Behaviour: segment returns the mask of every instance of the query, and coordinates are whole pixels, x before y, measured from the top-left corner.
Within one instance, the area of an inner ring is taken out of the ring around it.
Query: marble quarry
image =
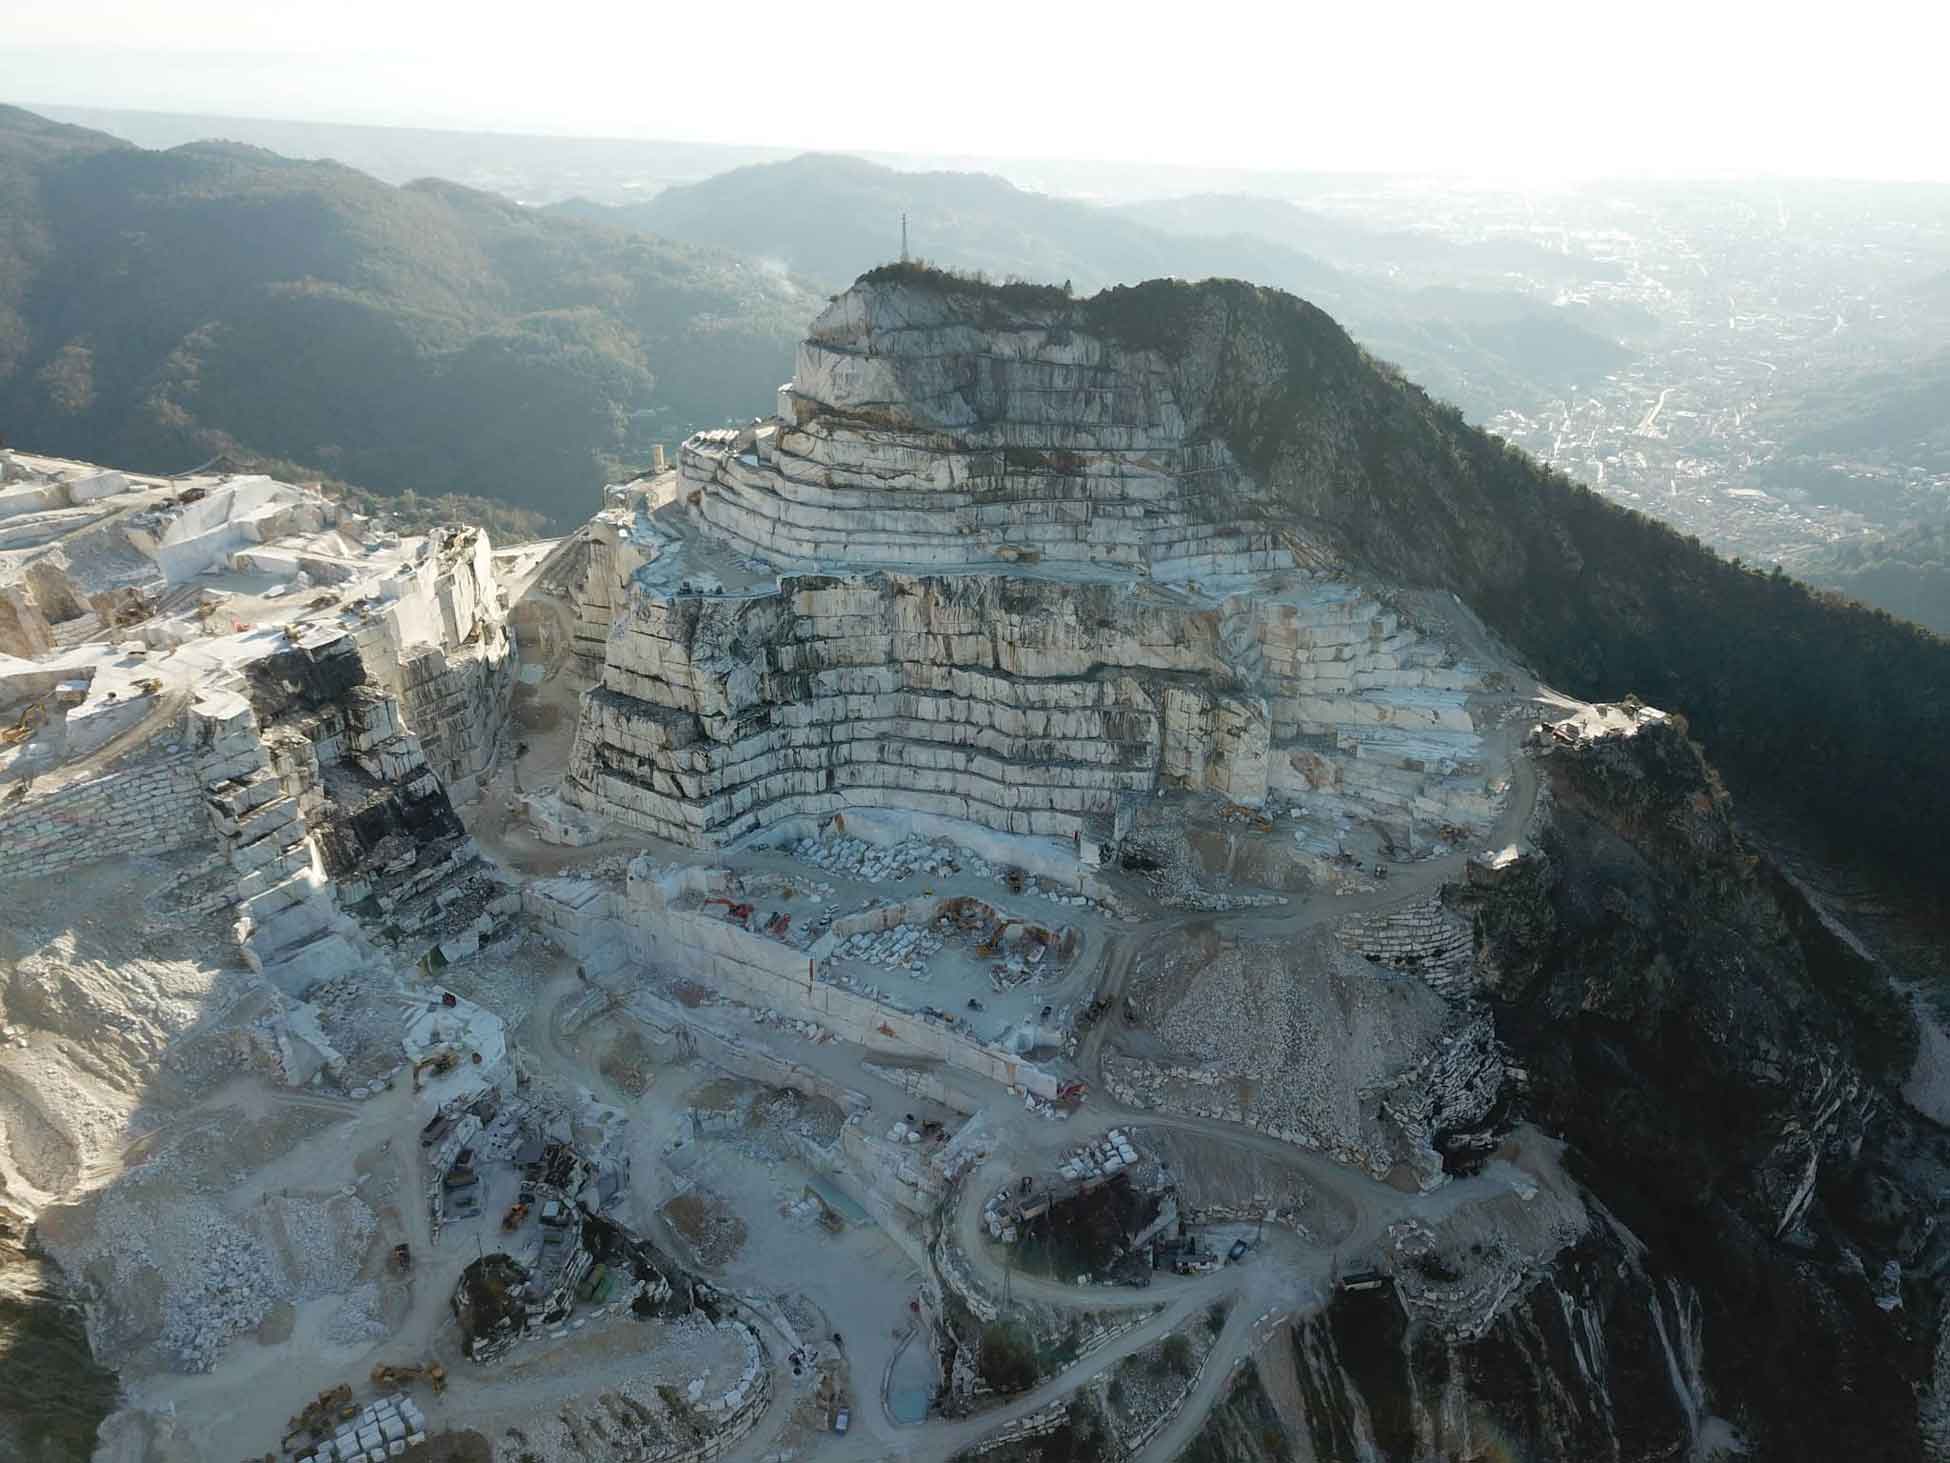
[[[815,321],[772,417],[685,441],[675,469],[610,490],[607,507],[580,537],[571,582],[578,662],[590,677],[562,796],[583,810],[691,847],[721,847],[773,826],[812,827],[850,809],[906,809],[1099,850],[1113,840],[1133,800],[1175,788],[1255,808],[1270,801],[1398,828],[1483,825],[1496,811],[1478,711],[1494,667],[1479,665],[1260,514],[1253,480],[1186,411],[1161,356],[1021,320],[998,325],[954,294],[870,283],[847,292]]]
[[[207,903],[231,910],[237,944],[248,965],[293,997],[371,957],[363,916],[435,937],[439,920],[412,911],[479,862],[452,804],[491,763],[506,717],[513,664],[486,534],[458,527],[411,539],[383,532],[316,490],[253,475],[153,479],[13,453],[0,496],[0,584],[10,637],[0,665],[0,879],[42,879],[129,854],[208,848]]]

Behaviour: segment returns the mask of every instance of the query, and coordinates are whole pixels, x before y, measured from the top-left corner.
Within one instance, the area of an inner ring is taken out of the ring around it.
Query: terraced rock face
[[[614,506],[590,526],[574,636],[583,664],[601,683],[585,700],[564,796],[577,805],[689,845],[717,845],[779,822],[875,806],[961,818],[1006,831],[1096,842],[1114,837],[1120,807],[1161,787],[1191,788],[1250,805],[1280,796],[1394,825],[1481,825],[1495,812],[1476,719],[1493,668],[1470,664],[1362,587],[1295,562],[1314,551],[1260,521],[1262,494],[1203,420],[1214,398],[1212,375],[1076,327],[1060,296],[1004,312],[994,294],[896,283],[858,285],[815,321],[775,417],[742,431],[706,431],[685,444],[676,473],[613,490]]]
[[[1181,381],[1159,352],[1121,346],[1073,327],[1067,305],[998,317],[987,298],[894,283],[852,289],[816,320],[798,354],[794,381],[780,392],[779,416],[760,433],[710,432],[691,439],[679,457],[684,488],[701,492],[698,515],[718,538],[789,564],[975,565],[1034,555],[1051,564],[1112,567],[1177,579],[1291,568],[1293,554],[1270,525],[1244,522],[1226,508],[1250,487],[1225,444],[1200,431],[1201,399],[1180,402]]]

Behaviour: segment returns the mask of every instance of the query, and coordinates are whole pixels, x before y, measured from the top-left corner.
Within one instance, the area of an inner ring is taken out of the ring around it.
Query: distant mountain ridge
[[[835,289],[897,254],[905,214],[912,253],[940,266],[1038,282],[1068,282],[1080,293],[1157,278],[1238,278],[1296,293],[1334,314],[1368,347],[1480,420],[1502,405],[1592,379],[1632,358],[1609,321],[1590,312],[1555,308],[1511,291],[1506,274],[1522,263],[1564,274],[1575,262],[1524,240],[1457,246],[1430,234],[1384,232],[1298,209],[1274,199],[1227,195],[1112,208],[1031,192],[987,173],[904,172],[845,155],[809,154],[785,161],[750,165],[625,206],[566,201],[550,211],[764,259]],[[1475,283],[1438,289],[1405,288],[1376,269],[1382,253],[1438,269],[1417,278],[1470,277]],[[1309,250],[1315,242],[1336,251],[1333,263]],[[1609,267],[1578,262],[1588,275]]]
[[[596,484],[692,430],[744,412],[789,372],[792,343],[824,293],[898,254],[903,211],[916,252],[995,275],[1070,282],[1080,291],[1161,276],[1246,278],[1301,293],[1349,321],[1367,344],[1479,418],[1508,399],[1612,367],[1626,348],[1566,314],[1505,291],[1404,292],[1252,231],[1210,236],[1155,228],[1115,210],[1027,191],[986,173],[902,173],[857,158],[811,155],[738,169],[624,208],[572,203],[537,210],[437,179],[390,186],[337,163],[298,161],[243,143],[192,142],[159,153],[10,108],[0,118],[0,430],[41,449],[162,469],[228,453],[385,491],[494,497],[567,523]]]
[[[395,188],[333,162],[298,162],[240,143],[195,143],[157,153],[4,107],[0,128],[0,431],[37,449],[152,468],[189,465],[226,450],[385,490],[489,495],[569,521],[584,514],[592,490],[619,468],[768,391],[788,371],[793,341],[818,298],[787,275],[709,250],[596,228],[435,179]]]

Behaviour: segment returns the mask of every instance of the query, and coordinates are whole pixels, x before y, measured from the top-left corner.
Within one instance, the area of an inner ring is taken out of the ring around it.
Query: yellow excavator
[[[393,1389],[425,1379],[436,1393],[444,1392],[447,1374],[443,1365],[437,1362],[388,1364],[383,1363],[375,1365],[370,1374],[371,1385],[382,1390]]]
[[[47,713],[45,701],[37,701],[27,705],[12,725],[0,728],[0,746],[14,746],[27,742],[46,721]]]

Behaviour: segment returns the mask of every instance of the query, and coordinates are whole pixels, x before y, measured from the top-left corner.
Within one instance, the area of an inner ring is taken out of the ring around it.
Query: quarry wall
[[[762,830],[818,828],[837,814],[885,813],[1061,842],[1088,863],[1132,797],[1174,787],[1249,805],[1290,797],[1325,815],[1374,819],[1412,841],[1416,824],[1480,825],[1495,814],[1469,698],[1484,689],[1482,672],[1357,584],[1322,573],[1323,554],[1268,516],[1265,495],[1185,402],[1211,403],[1215,381],[1151,350],[1093,337],[1062,302],[1025,297],[1003,309],[986,293],[887,280],[855,286],[814,321],[772,419],[692,435],[674,470],[609,489],[608,506],[579,536],[567,587],[578,666],[598,682],[584,697],[561,799],[583,811],[692,847],[725,847]]]
[[[993,575],[872,574],[784,577],[776,592],[721,597],[636,587],[605,642],[601,684],[584,696],[563,797],[575,806],[688,846],[723,846],[759,829],[804,826],[875,810],[1069,843],[1071,856],[1106,833],[1121,799],[1163,786],[1185,788],[1254,806],[1275,795],[1334,801],[1402,820],[1479,823],[1493,815],[1468,700],[1482,676],[1358,590],[1310,584],[1214,604],[1138,585]]]
[[[0,882],[52,876],[108,858],[166,852],[215,838],[202,804],[204,782],[196,755],[186,751],[80,780],[0,814]]]

